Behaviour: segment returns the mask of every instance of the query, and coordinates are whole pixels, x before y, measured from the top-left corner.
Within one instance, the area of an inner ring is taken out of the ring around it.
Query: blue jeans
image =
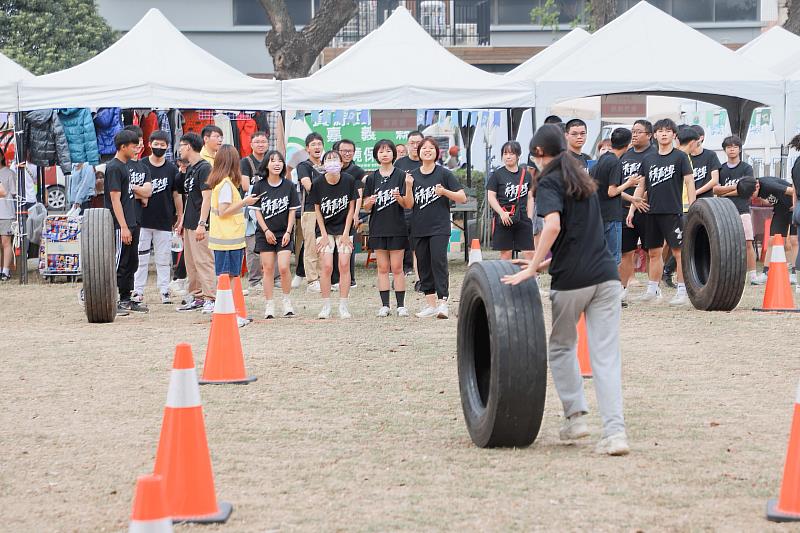
[[[605,223],[604,230],[605,238],[607,247],[612,256],[618,265],[621,261],[621,248],[622,226],[622,221],[611,221]]]
[[[215,268],[215,275],[228,274],[232,276],[239,276],[241,272],[243,258],[245,252],[245,248],[240,249],[220,251],[222,250],[214,250]]]

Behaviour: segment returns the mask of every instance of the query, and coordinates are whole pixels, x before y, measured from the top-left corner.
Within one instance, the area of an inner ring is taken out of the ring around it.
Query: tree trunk
[[[285,0],[259,0],[266,12],[272,28],[266,35],[266,46],[273,60],[276,79],[283,80],[306,76],[317,57],[339,31],[357,12],[358,7],[356,0],[322,0],[312,20],[302,30],[297,31],[286,7]]]
[[[589,4],[590,10],[590,28],[594,31],[602,27],[613,20],[617,15],[617,0],[590,0]]]
[[[799,35],[800,35],[800,1],[796,0],[786,0],[787,13],[788,17],[783,27],[787,30]]]

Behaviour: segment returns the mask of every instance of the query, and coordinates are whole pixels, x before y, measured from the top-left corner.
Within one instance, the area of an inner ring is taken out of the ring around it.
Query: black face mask
[[[151,150],[153,155],[158,158],[164,157],[165,153],[166,155],[167,149],[165,148],[152,148]]]

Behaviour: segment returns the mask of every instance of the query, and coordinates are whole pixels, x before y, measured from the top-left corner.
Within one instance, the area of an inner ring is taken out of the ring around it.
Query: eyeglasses
[[[344,154],[353,154],[354,152],[354,150],[350,149],[341,149],[340,148],[339,153]]]
[[[573,137],[584,137],[588,134],[585,132],[572,132],[568,134]]]

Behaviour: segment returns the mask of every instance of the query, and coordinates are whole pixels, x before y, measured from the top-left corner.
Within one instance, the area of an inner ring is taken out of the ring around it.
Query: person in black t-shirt
[[[240,164],[240,170],[242,177],[242,182],[241,186],[242,192],[247,192],[254,183],[266,175],[266,162],[265,157],[269,144],[267,133],[263,131],[256,131],[251,137],[251,154],[241,159]],[[261,258],[255,250],[255,235],[253,231],[253,220],[255,208],[246,207],[245,212],[248,228],[245,239],[246,245],[246,258],[248,274],[248,291],[260,288],[262,281],[262,275]]]
[[[517,141],[508,141],[500,148],[504,165],[496,169],[491,174],[487,183],[487,197],[489,205],[494,212],[493,222],[492,249],[500,251],[500,260],[510,260],[514,250],[526,252],[533,250],[533,197],[531,183],[531,176],[524,165],[520,165],[521,147]]]
[[[276,257],[281,280],[281,287],[283,294],[283,317],[295,316],[294,310],[289,296],[291,287],[289,263],[293,246],[292,237],[296,217],[294,212],[301,207],[295,186],[285,178],[286,165],[283,155],[276,151],[270,151],[265,158],[268,175],[253,185],[252,196],[259,197],[259,203],[255,204],[256,210],[257,227],[255,235],[255,251],[260,255],[263,271],[270,273],[274,271]],[[267,276],[263,286],[266,302],[265,319],[275,318],[275,310],[273,297],[274,281],[273,276]]]
[[[405,221],[404,208],[413,206],[412,188],[414,178],[393,166],[397,150],[391,141],[382,139],[373,146],[373,158],[380,163],[379,169],[367,176],[364,192],[364,209],[370,213],[368,247],[376,253],[378,276],[378,287],[382,305],[377,314],[378,318],[390,315],[390,306],[389,291],[390,287],[389,272],[393,273],[398,316],[407,318],[408,314],[404,300],[406,287],[405,274],[403,270],[403,257],[408,239]]]
[[[423,138],[422,133],[416,130],[408,133],[406,145],[407,155],[398,157],[394,164],[395,167],[407,173],[409,173],[417,169],[421,166],[418,150]],[[409,239],[409,243],[404,253],[403,266],[406,276],[411,276],[417,270],[415,265],[416,259],[412,250],[411,225],[412,209],[405,209],[405,215],[407,232]]]
[[[149,138],[152,154],[139,163],[146,167],[152,188],[152,193],[148,200],[147,206],[143,207],[139,245],[139,265],[135,275],[134,294],[143,297],[148,275],[151,245],[154,253],[157,275],[157,282],[162,304],[171,304],[169,289],[171,264],[171,245],[173,228],[182,224],[183,201],[177,189],[178,168],[171,162],[166,160],[165,155],[169,145],[169,136],[165,131],[155,130]]]
[[[588,161],[592,158],[581,151],[587,140],[587,125],[582,119],[571,119],[566,124],[566,137],[569,154],[575,157],[584,168],[588,168]]]
[[[130,180],[129,162],[136,154],[138,142],[136,134],[128,130],[124,130],[116,134],[114,140],[117,151],[116,155],[106,166],[104,189],[105,207],[111,211],[116,232],[117,284],[119,294],[118,313],[124,315],[130,311],[147,312],[147,307],[131,300],[131,296],[134,286],[134,275],[138,267],[138,257],[139,223],[135,203],[135,187]],[[140,186],[145,191],[150,187],[150,183]]]
[[[759,276],[756,272],[756,255],[753,247],[754,231],[750,209],[750,197],[738,197],[736,186],[740,179],[754,176],[753,167],[741,160],[742,142],[738,136],[732,135],[724,139],[722,145],[727,157],[727,162],[720,168],[720,183],[713,188],[714,194],[721,197],[726,197],[733,202],[741,218],[746,240],[746,259],[748,275],[751,285],[763,285],[766,281],[766,275]]]
[[[692,125],[691,128],[699,135],[699,140],[695,149],[690,155],[691,162],[693,167],[696,192],[696,198],[710,198],[714,197],[713,188],[719,184],[719,172],[721,165],[718,157],[716,153],[703,147],[705,136],[703,128],[699,125]]]
[[[791,177],[795,194],[793,201],[793,228],[797,231],[800,224],[800,188],[800,157],[793,164],[791,172]],[[793,246],[798,251],[793,262],[791,278],[792,277],[794,282],[797,283],[796,269],[800,263],[800,243],[797,236],[791,238]],[[796,151],[800,150],[800,135],[796,135],[790,141],[788,146]],[[800,295],[800,284],[796,284],[796,292]]]
[[[326,174],[314,181],[311,190],[311,196],[317,219],[316,236],[316,250],[320,258],[320,284],[323,302],[323,306],[318,316],[321,320],[329,318],[331,313],[330,298],[334,248],[339,251],[340,289],[339,314],[341,318],[352,318],[347,305],[350,287],[350,274],[349,265],[354,248],[350,235],[355,203],[358,196],[353,178],[349,175],[341,172],[342,165],[340,155],[334,151],[329,151],[321,159]]]
[[[300,162],[296,168],[297,177],[301,187],[301,195],[302,211],[300,225],[303,242],[303,247],[301,251],[308,292],[320,292],[319,269],[319,256],[316,249],[316,231],[317,219],[311,193],[313,183],[323,175],[319,170],[321,166],[321,159],[324,149],[323,139],[318,133],[312,132],[305,139],[306,150],[310,159]]]
[[[683,281],[683,275],[680,257],[683,233],[683,206],[682,193],[685,185],[689,206],[695,201],[694,178],[690,162],[687,155],[674,147],[677,125],[670,119],[661,119],[654,126],[659,151],[646,157],[640,166],[639,173],[645,179],[637,186],[635,197],[640,198],[646,196],[648,207],[646,221],[645,247],[649,257],[649,281],[647,291],[636,299],[640,302],[653,302],[661,299],[659,283],[663,273],[663,248],[665,240],[677,262],[677,294],[669,303],[674,306],[688,305],[689,301]],[[634,207],[630,206],[626,222],[629,227],[633,225]]]
[[[445,319],[449,317],[448,299],[449,295],[449,275],[447,249],[451,233],[450,210],[450,201],[466,203],[466,195],[461,184],[449,170],[436,164],[439,158],[439,146],[434,137],[425,137],[419,145],[419,155],[423,165],[411,173],[413,177],[413,200],[412,233],[420,281],[420,289],[425,296],[426,305],[416,316],[420,318],[435,317]]]
[[[341,158],[343,167],[342,172],[350,175],[354,180],[357,192],[359,196],[355,205],[352,225],[351,230],[351,239],[355,243],[358,228],[361,221],[360,216],[360,212],[362,208],[364,183],[366,172],[360,167],[353,162],[356,148],[354,142],[348,139],[343,139],[333,145],[332,149],[338,152]],[[338,260],[338,252],[334,251],[334,270],[332,274],[332,285],[338,286],[339,281]],[[350,266],[351,284],[351,288],[357,287],[355,275],[355,258],[351,256]]]
[[[149,195],[146,188],[141,187],[150,180],[147,167],[140,161],[140,157],[144,149],[143,132],[139,126],[135,125],[129,125],[123,128],[136,134],[138,138],[137,148],[133,158],[129,162],[128,166],[131,185],[134,191],[136,201],[135,204],[137,215],[137,220],[140,228],[142,223],[142,213],[149,200]],[[137,298],[138,302],[142,298]]]
[[[549,267],[552,278],[550,296],[552,307],[552,325],[548,353],[552,377],[563,406],[565,420],[559,434],[562,441],[589,437],[589,430],[584,418],[588,408],[577,361],[577,325],[581,315],[585,313],[597,401],[603,423],[603,437],[595,448],[595,452],[610,455],[624,455],[629,452],[622,407],[620,343],[619,339],[621,308],[619,303],[621,288],[616,265],[605,243],[600,206],[595,183],[574,158],[566,152],[563,134],[557,126],[545,125],[537,130],[530,144],[530,150],[542,172],[537,184],[537,210],[544,218],[545,225],[533,258],[521,272],[503,278],[504,283],[516,285],[535,277],[538,271]],[[552,251],[552,260],[546,260],[547,254]]]

